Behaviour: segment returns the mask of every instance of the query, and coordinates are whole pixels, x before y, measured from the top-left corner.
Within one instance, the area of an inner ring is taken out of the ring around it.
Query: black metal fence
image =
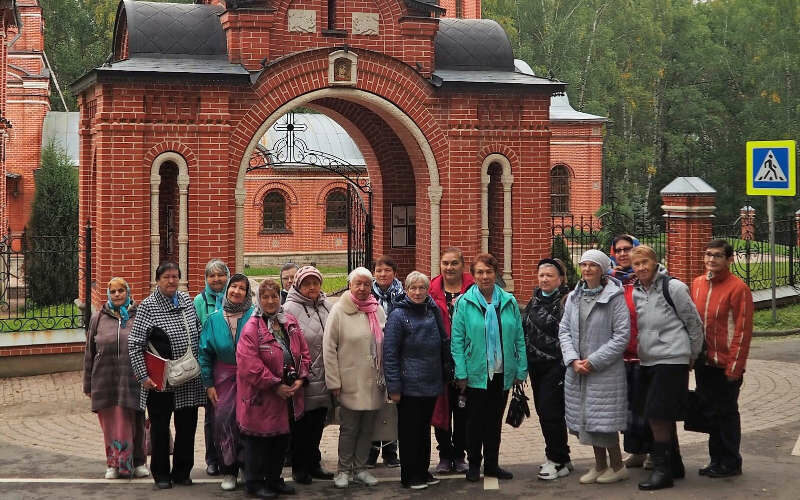
[[[84,293],[91,293],[91,227],[86,226],[84,236],[32,236],[24,232],[20,235],[7,234],[0,238],[0,334],[7,332],[34,331],[81,328],[88,323],[91,312],[90,308],[80,309],[77,304],[79,287],[84,286]],[[81,252],[84,253],[83,267],[80,263]]]
[[[715,225],[713,229],[714,237],[727,240],[734,249],[734,261],[730,270],[745,282],[753,290],[767,289],[771,287],[769,228],[766,216],[755,214],[749,215],[742,215],[732,223]],[[776,282],[778,286],[797,286],[800,273],[800,249],[797,245],[797,225],[794,216],[775,220],[776,266]]]
[[[554,215],[551,218],[552,244],[552,255],[562,259],[567,264],[571,286],[575,280],[575,271],[580,257],[587,249],[599,249],[610,254],[611,242],[616,235],[629,234],[637,238],[641,243],[651,246],[657,253],[661,262],[666,263],[668,250],[667,239],[668,226],[663,217],[633,216],[611,210],[599,217],[590,216]]]

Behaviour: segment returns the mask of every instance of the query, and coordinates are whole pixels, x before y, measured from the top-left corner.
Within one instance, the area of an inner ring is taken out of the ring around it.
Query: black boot
[[[639,490],[656,490],[673,487],[673,479],[671,469],[671,454],[672,443],[664,443],[654,442],[651,455],[653,463],[653,471],[648,479],[638,484]]]
[[[670,463],[673,479],[683,479],[685,476],[685,469],[680,452],[679,442],[676,434],[674,434],[673,437],[671,455],[671,459]]]

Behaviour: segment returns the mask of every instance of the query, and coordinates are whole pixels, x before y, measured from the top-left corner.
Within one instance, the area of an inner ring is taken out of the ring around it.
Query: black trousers
[[[175,393],[150,390],[148,393],[147,408],[150,420],[150,435],[152,454],[150,468],[155,482],[172,480],[177,482],[189,478],[194,462],[194,446],[198,415],[198,407],[189,407],[175,410]],[[169,451],[169,425],[173,412],[175,432],[172,468],[170,472]]]
[[[705,365],[695,366],[696,390],[701,392],[714,410],[714,414],[708,445],[711,462],[733,468],[739,468],[742,464],[742,458],[740,454],[741,432],[740,415],[738,407],[738,399],[743,378],[736,381],[728,381],[723,369]]]
[[[397,441],[373,441],[371,450],[370,451],[370,460],[373,461],[382,455],[384,460],[392,458],[397,458],[398,450]]]
[[[466,439],[467,409],[458,407],[458,400],[460,393],[459,389],[451,384],[447,384],[447,394],[452,425],[450,429],[441,429],[436,427],[434,431],[438,446],[440,459],[457,460],[465,459]]]
[[[400,450],[401,472],[401,482],[405,485],[416,482],[426,482],[431,452],[430,423],[436,401],[436,397],[417,397],[403,395],[398,405],[398,439],[403,445]]]
[[[532,384],[534,403],[545,442],[545,456],[551,461],[558,463],[565,463],[570,461],[570,449],[568,445],[568,436],[565,418],[564,383],[565,368],[560,361],[549,361],[529,364],[529,371]]]
[[[223,462],[218,457],[218,453],[215,446],[213,432],[215,419],[214,406],[209,400],[205,406],[204,424],[205,456],[205,461],[207,465],[218,465]]]
[[[468,418],[467,429],[467,452],[470,466],[480,466],[482,458],[481,451],[483,451],[484,471],[492,471],[498,467],[499,450],[501,438],[502,420],[508,397],[508,391],[503,390],[503,374],[495,374],[491,381],[487,380],[487,389],[466,388]]]
[[[321,467],[321,454],[319,448],[328,408],[323,407],[305,412],[302,418],[296,421],[292,427],[291,441],[292,459],[292,471],[293,475],[301,476]]]
[[[285,454],[288,444],[289,434],[266,437],[253,436],[241,434],[241,439],[244,446],[245,465],[244,469],[245,473],[246,487],[249,492],[254,492],[265,486],[269,488],[281,482],[281,475]]]

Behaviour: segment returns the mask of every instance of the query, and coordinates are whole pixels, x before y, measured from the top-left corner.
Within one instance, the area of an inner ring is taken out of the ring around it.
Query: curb
[[[753,337],[778,337],[789,336],[797,334],[800,334],[800,328],[796,329],[789,330],[767,331],[753,331]]]

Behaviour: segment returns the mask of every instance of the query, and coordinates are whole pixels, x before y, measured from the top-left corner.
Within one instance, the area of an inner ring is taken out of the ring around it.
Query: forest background
[[[626,210],[661,218],[659,190],[677,176],[699,176],[718,190],[716,215],[721,222],[735,219],[746,201],[765,215],[764,197],[745,198],[745,143],[749,140],[797,139],[800,128],[800,81],[800,1],[788,0],[482,0],[483,17],[498,21],[508,32],[516,57],[527,62],[538,75],[552,77],[568,83],[567,91],[574,109],[608,117],[605,145],[604,199],[626,206]],[[71,112],[78,109],[68,84],[109,58],[117,0],[40,0],[44,9],[47,52]],[[777,198],[776,211],[779,218],[789,218],[800,206],[795,198]],[[65,109],[54,88],[50,98],[53,110]]]

